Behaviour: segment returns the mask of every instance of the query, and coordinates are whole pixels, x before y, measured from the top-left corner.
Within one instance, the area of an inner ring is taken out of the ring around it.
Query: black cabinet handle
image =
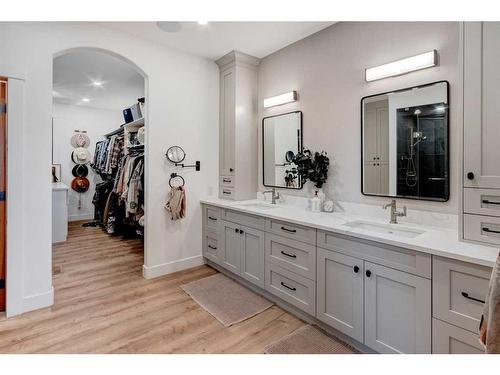
[[[485,232],[500,234],[500,231],[493,230],[486,227],[481,229]]]
[[[461,292],[461,295],[466,298],[474,301],[479,302],[484,304],[485,302],[485,301],[472,297],[469,296],[468,293],[464,292]]]
[[[232,172],[235,170],[232,168],[230,168],[229,171]]]
[[[286,284],[283,282],[281,282],[281,285],[286,288],[293,291],[296,291],[296,288],[295,287],[291,287]]]
[[[232,193],[228,191],[223,191],[223,194],[229,195]]]
[[[288,257],[292,258],[296,258],[298,257],[294,254],[290,254],[285,252],[286,251],[281,251],[281,255],[282,254]]]
[[[209,219],[215,221],[218,219],[210,216],[208,216]]]
[[[467,175],[467,179],[472,180],[474,179],[474,173],[472,172],[468,172]]]
[[[207,246],[211,249],[217,250],[216,249],[218,248],[210,245]]]
[[[484,199],[486,200],[482,200],[482,203],[486,204],[499,205],[500,205],[500,202],[488,201],[490,200]]]
[[[369,270],[366,271],[366,276],[369,277],[371,276],[371,271]]]
[[[354,273],[358,273],[359,271],[359,267],[358,266],[354,266],[353,269]]]
[[[232,181],[229,179],[223,179],[223,182],[225,183],[229,183]]]
[[[242,234],[245,232],[242,230],[239,231],[241,235]]]
[[[239,229],[235,228],[235,232],[238,233],[239,233]]]
[[[294,229],[289,229],[287,228],[282,226],[281,228],[284,232],[285,231],[292,233],[296,233],[297,231]]]

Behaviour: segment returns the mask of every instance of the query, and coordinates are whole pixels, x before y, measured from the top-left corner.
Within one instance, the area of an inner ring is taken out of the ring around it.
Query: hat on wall
[[[90,145],[90,138],[84,133],[75,133],[71,138],[71,145],[75,148],[81,147],[86,148]]]
[[[88,149],[81,147],[79,147],[72,151],[71,157],[72,161],[76,164],[86,164],[90,162],[91,156],[91,155]]]
[[[87,191],[89,188],[90,184],[89,180],[85,177],[76,177],[72,180],[71,187],[74,191],[75,191],[79,193],[83,193]]]
[[[72,170],[72,175],[75,177],[86,177],[88,174],[88,168],[86,165],[82,164],[78,164],[74,166]]]

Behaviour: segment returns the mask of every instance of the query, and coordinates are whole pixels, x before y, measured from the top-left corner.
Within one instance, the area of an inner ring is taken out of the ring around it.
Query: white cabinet
[[[463,329],[439,320],[434,318],[433,321],[433,354],[484,354],[484,350],[479,343],[478,334]]]
[[[343,333],[363,343],[363,288],[363,261],[359,259],[331,251],[319,248],[317,255],[317,318]]]
[[[475,189],[481,189],[481,195],[488,195],[485,189],[492,189],[493,197],[499,192],[493,189],[500,189],[500,148],[498,143],[500,131],[500,107],[497,102],[500,94],[500,50],[498,46],[500,42],[500,22],[465,22],[463,29],[463,55],[464,66],[463,87],[464,101],[463,116],[464,130],[463,155],[464,213],[470,214],[463,218],[463,238],[467,240],[485,242],[492,244],[500,244],[499,228],[495,228],[491,223],[477,225],[485,219],[477,214],[500,216],[496,212],[495,199],[475,199],[480,194],[470,190]]]
[[[219,194],[221,198],[240,200],[254,198],[257,187],[258,156],[257,151],[258,147],[257,90],[258,81],[257,68],[260,59],[235,51],[233,51],[216,61],[220,71],[220,128],[219,173],[221,181],[230,180],[230,186],[224,183],[220,187]]]
[[[422,354],[431,353],[431,282],[427,279],[371,263],[365,261],[365,345],[381,353],[415,353]]]
[[[54,183],[52,189],[52,242],[55,243],[67,241],[68,227],[68,186],[62,183]]]

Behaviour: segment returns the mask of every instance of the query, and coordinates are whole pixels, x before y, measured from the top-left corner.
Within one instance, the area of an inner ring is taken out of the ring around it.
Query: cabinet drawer
[[[433,257],[433,316],[439,319],[453,324],[473,332],[477,332],[482,312],[484,299],[488,291],[489,280],[491,273],[490,268],[438,257]],[[481,301],[473,300],[477,299]]]
[[[464,212],[470,214],[486,215],[495,216],[500,216],[500,189],[487,189],[465,188],[464,191]]]
[[[463,329],[439,320],[434,318],[433,321],[433,354],[484,354],[484,350],[478,340],[478,334]]]
[[[378,245],[374,242],[362,240],[354,240],[350,237],[345,236],[322,231],[318,231],[318,247],[332,250],[356,257],[362,259],[389,266],[389,267],[427,278],[431,278],[431,255],[390,245]]]
[[[203,240],[203,255],[208,259],[216,263],[220,263],[220,256],[221,254],[218,248],[218,242],[217,235],[211,232],[205,232]]]
[[[315,315],[315,283],[308,279],[287,270],[271,263],[266,263],[266,275],[265,280],[266,290],[287,302],[308,313],[313,316]]]
[[[469,240],[478,241],[496,245],[500,244],[500,217],[485,216],[465,214],[463,219],[464,221],[464,239]]]
[[[311,245],[272,234],[266,232],[265,241],[266,257],[267,261],[275,264],[312,280],[316,280],[316,247]]]
[[[230,199],[234,200],[234,189],[232,188],[225,187],[221,187],[220,190],[220,198],[225,199]]]
[[[224,187],[234,187],[234,176],[220,176],[219,186]]]
[[[264,230],[265,223],[265,219],[262,217],[246,214],[231,210],[224,209],[222,213],[222,217],[224,220],[261,230]]]
[[[217,207],[209,206],[204,206],[204,229],[206,230],[210,230],[215,232],[219,232],[219,225],[221,217],[221,209]]]
[[[312,245],[316,245],[316,229],[306,227],[288,223],[287,222],[271,219],[266,219],[266,231],[290,238],[307,243]]]

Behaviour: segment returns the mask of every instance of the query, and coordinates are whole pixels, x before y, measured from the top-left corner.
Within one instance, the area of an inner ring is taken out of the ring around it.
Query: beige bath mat
[[[311,325],[307,325],[300,328],[290,334],[267,346],[263,351],[267,354],[355,354],[359,353],[356,349],[341,341],[330,337],[325,334],[319,329]]]
[[[216,274],[181,286],[181,288],[197,302],[202,307],[212,315],[220,322],[227,327],[250,318],[272,306],[274,304],[249,290],[222,274]]]

